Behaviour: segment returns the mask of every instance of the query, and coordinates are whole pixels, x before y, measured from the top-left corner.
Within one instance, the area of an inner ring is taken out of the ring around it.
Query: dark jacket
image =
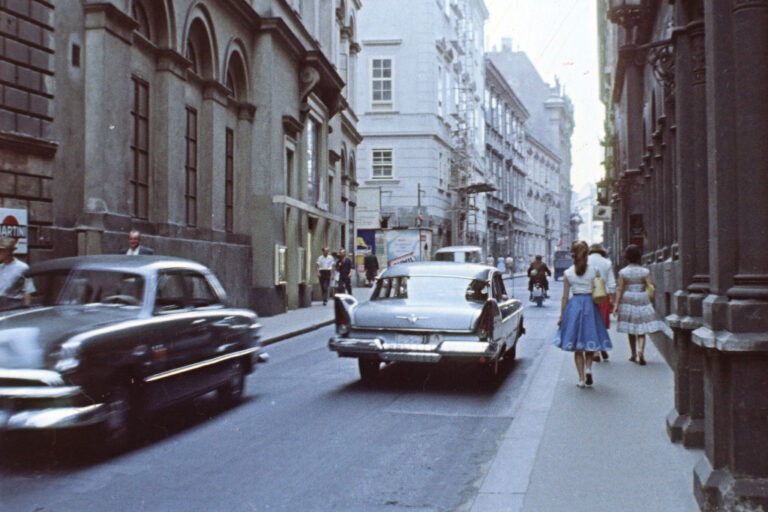
[[[551,276],[551,272],[545,262],[541,261],[533,261],[529,267],[527,274],[532,281],[537,281],[541,282],[546,281],[546,276],[549,275]],[[531,274],[533,270],[536,270],[536,274],[532,276]]]
[[[139,254],[142,255],[153,255],[154,253],[153,249],[141,245],[140,244],[138,248],[139,250]],[[125,254],[127,255],[130,248],[126,249],[123,249],[120,254]]]

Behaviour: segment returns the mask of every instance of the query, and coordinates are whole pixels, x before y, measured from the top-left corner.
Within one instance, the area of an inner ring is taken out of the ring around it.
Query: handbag
[[[649,277],[650,276],[646,276],[646,292],[650,301],[653,302],[655,295],[655,286],[650,282]]]
[[[601,304],[607,300],[608,298],[606,287],[604,279],[600,275],[599,270],[596,270],[596,276],[592,282],[592,299],[595,304]]]

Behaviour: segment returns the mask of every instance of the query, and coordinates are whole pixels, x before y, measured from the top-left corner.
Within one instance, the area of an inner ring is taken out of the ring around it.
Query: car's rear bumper
[[[51,429],[75,427],[97,424],[106,418],[107,406],[101,403],[95,403],[85,395],[79,386],[66,386],[58,372],[43,370],[18,370],[0,369],[0,381],[5,385],[0,385],[0,431]],[[11,381],[15,385],[7,385]]]
[[[501,348],[500,344],[484,342],[477,340],[458,340],[442,341],[437,344],[408,344],[388,343],[379,338],[363,338],[331,337],[329,341],[329,349],[336,352],[342,357],[355,357],[377,359],[387,362],[403,361],[412,362],[437,363],[446,360],[484,361],[491,360],[499,356]]]

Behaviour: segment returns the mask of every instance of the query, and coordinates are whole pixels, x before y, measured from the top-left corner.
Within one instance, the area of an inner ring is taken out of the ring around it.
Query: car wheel
[[[218,398],[221,404],[227,407],[233,406],[239,403],[243,397],[245,389],[245,369],[241,360],[236,360],[231,363],[229,376],[225,384],[220,387],[217,391]]]
[[[510,362],[516,358],[516,343],[513,343],[512,347],[507,351],[504,357],[505,360],[510,361]]]
[[[362,359],[358,358],[358,365],[361,379],[363,382],[370,383],[376,380],[379,374],[380,368],[380,363],[378,360]]]
[[[126,447],[134,432],[136,425],[135,421],[137,410],[134,392],[127,382],[121,381],[111,386],[103,398],[107,408],[107,415],[102,425],[103,431],[103,446],[109,452],[119,452]]]
[[[500,361],[501,357],[495,357],[492,361],[482,364],[481,371],[481,380],[483,384],[489,385],[493,385],[497,384],[499,379],[500,373]]]

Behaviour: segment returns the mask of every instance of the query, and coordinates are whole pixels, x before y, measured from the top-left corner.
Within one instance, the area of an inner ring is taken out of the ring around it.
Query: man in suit
[[[141,240],[141,235],[139,231],[135,230],[131,230],[129,234],[128,242],[129,248],[122,253],[129,255],[151,255],[154,253],[153,249],[141,245],[140,238]]]

